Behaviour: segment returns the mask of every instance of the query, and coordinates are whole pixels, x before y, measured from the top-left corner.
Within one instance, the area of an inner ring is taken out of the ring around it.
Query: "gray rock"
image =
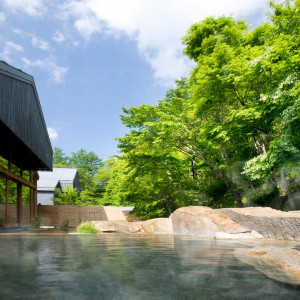
[[[169,218],[155,218],[157,219],[152,219],[141,222],[138,222],[138,224],[142,229],[145,233],[162,234],[171,234],[173,233],[172,224],[172,220]]]
[[[300,251],[292,249],[282,248],[271,246],[260,246],[250,249],[244,248],[240,248],[235,250],[235,254],[236,258],[242,262],[252,266],[259,271],[263,273],[270,278],[285,283],[296,285],[300,285]]]
[[[259,239],[263,238],[263,236],[257,232],[253,230],[251,232],[241,233],[234,233],[218,232],[215,234],[215,238],[218,239],[234,239],[232,240],[239,239]]]
[[[101,233],[102,232],[116,232],[115,226],[114,225],[112,221],[93,221],[92,223],[94,224],[97,231]]]
[[[183,234],[199,236],[210,237],[215,237],[216,233],[219,232],[233,234],[250,233],[252,231],[248,228],[238,224],[230,219],[229,217],[222,213],[212,209],[208,207],[200,206],[190,206],[188,207],[183,207],[178,209],[171,215],[173,230],[174,234]]]
[[[241,225],[249,228],[256,231],[262,235],[266,238],[277,239],[296,240],[300,240],[300,214],[298,211],[288,212],[279,211],[268,207],[249,207],[247,208],[232,208],[218,209],[218,211],[226,215],[236,222]]]

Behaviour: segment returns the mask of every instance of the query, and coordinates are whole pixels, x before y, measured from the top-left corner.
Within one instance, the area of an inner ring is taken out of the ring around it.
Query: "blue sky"
[[[192,24],[212,15],[216,16],[233,14],[233,16],[243,19],[247,18],[249,23],[255,25],[266,19],[267,0],[214,0],[208,1],[196,0],[53,0],[0,0],[0,59],[28,73],[34,77],[52,145],[63,149],[65,153],[70,154],[82,148],[96,153],[100,158],[104,159],[117,153],[117,142],[113,139],[123,136],[127,131],[120,121],[121,107],[138,106],[142,104],[155,104],[164,97],[167,90],[173,87],[174,79],[187,76],[193,65],[182,53],[181,38]]]

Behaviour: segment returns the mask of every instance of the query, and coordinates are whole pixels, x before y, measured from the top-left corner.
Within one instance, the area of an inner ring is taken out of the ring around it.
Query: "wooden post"
[[[17,183],[17,212],[18,210],[17,217],[17,221],[19,225],[22,225],[23,219],[23,187],[22,183]],[[20,169],[20,177],[24,178],[23,177],[23,158],[21,158]]]
[[[9,220],[9,214],[8,216],[9,208],[9,181],[10,180],[6,179],[6,197],[5,214],[5,220],[6,226],[8,226]],[[9,144],[8,166],[8,170],[11,171],[12,157],[12,140],[10,137]]]
[[[30,188],[30,222],[32,221],[33,213],[33,190],[34,189]],[[29,177],[29,181],[32,182],[33,182],[32,175],[32,170],[30,170]]]
[[[10,180],[6,179],[6,198],[5,213],[5,220],[6,226],[8,225],[9,221],[8,213],[9,207],[9,181]]]
[[[37,200],[37,188],[33,190],[33,199],[34,213],[34,217],[37,217],[38,215]],[[37,187],[37,180],[38,174],[36,169],[34,172],[33,178],[35,186]]]
[[[22,223],[22,199],[23,201],[22,197],[22,193],[23,189],[22,190],[22,185],[21,183],[17,183],[17,222],[20,226]]]

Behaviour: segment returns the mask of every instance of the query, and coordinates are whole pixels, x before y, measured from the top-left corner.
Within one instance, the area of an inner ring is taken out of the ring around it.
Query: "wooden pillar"
[[[9,211],[9,181],[10,180],[6,179],[6,198],[5,213],[5,222],[7,226],[9,222],[8,209]]]
[[[33,216],[36,217],[38,216],[37,198],[37,188],[33,190],[33,202],[34,212]],[[33,175],[33,180],[36,187],[37,187],[37,184],[38,174],[36,169]]]
[[[9,181],[10,180],[6,179],[6,197],[5,214],[5,222],[7,226],[9,223],[9,218],[8,214],[9,210]],[[12,157],[12,141],[10,137],[9,144],[8,166],[8,170],[11,171]]]
[[[17,223],[20,225],[22,225],[23,217],[23,187],[22,183],[18,182],[17,185]],[[20,172],[20,177],[23,177],[23,160],[21,157]]]
[[[30,222],[32,221],[33,213],[33,190],[34,189],[30,188]],[[32,175],[32,170],[30,170],[29,179],[30,182],[33,182]]]
[[[22,185],[21,183],[17,183],[17,222],[20,226],[22,223],[23,216],[22,214],[23,210],[22,212],[22,191],[23,193]]]

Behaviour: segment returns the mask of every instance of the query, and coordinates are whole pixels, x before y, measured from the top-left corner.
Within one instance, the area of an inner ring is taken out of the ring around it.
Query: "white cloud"
[[[51,48],[50,44],[46,41],[42,40],[42,39],[37,37],[34,35],[32,35],[32,37],[31,41],[33,46],[43,50],[50,50]]]
[[[16,34],[22,36],[22,30],[18,28],[12,28],[12,31]]]
[[[52,39],[57,42],[60,43],[64,41],[65,39],[64,35],[59,31],[56,31],[55,34]]]
[[[62,83],[64,82],[64,78],[68,69],[65,67],[58,66],[56,63],[56,59],[52,57],[48,57],[43,60],[37,59],[39,60],[32,61],[27,58],[22,58],[25,67],[37,67],[49,73],[51,80],[56,83]]]
[[[219,16],[223,14],[228,15],[232,13],[236,16],[241,17],[249,16],[253,13],[264,10],[268,0],[254,0],[250,1],[232,0],[213,0],[209,1],[199,0],[142,0],[72,0],[61,6],[65,18],[72,18],[74,26],[83,37],[87,40],[95,33],[104,32],[115,36],[116,38],[123,34],[136,41],[140,53],[147,61],[154,71],[154,76],[161,82],[167,85],[174,79],[186,74],[187,70],[190,68],[187,61],[182,55],[183,46],[180,39],[192,24],[212,15]]]
[[[50,127],[47,128],[49,136],[50,139],[54,139],[58,138],[58,136],[57,132],[54,128]]]
[[[89,6],[85,1],[71,1],[60,6],[61,16],[62,19],[66,19],[72,17],[75,19],[73,25],[82,36],[87,40],[89,39],[92,34],[97,32],[101,32],[101,20],[94,14],[92,10]]]
[[[27,32],[22,30],[18,28],[11,28],[12,32],[24,39],[31,39],[31,42],[32,46],[38,48],[42,50],[47,51],[51,50],[52,48],[49,42],[46,41],[39,37],[38,37],[33,33]]]
[[[4,13],[0,12],[0,23],[4,22],[6,18],[6,15]]]
[[[1,54],[2,58],[7,62],[11,63],[12,61],[11,57],[11,53],[15,51],[20,52],[24,51],[23,50],[23,47],[19,45],[9,41],[4,44],[3,50]]]
[[[46,9],[43,0],[3,0],[5,5],[9,8],[14,11],[21,11],[31,16],[38,16],[42,15],[45,11]]]

